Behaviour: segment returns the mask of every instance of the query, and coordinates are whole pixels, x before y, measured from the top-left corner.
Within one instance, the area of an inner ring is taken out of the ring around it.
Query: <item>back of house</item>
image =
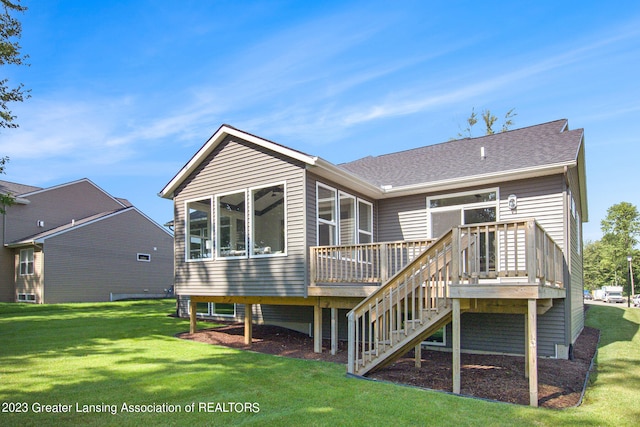
[[[462,230],[459,238],[470,247],[456,255],[456,280],[475,285],[458,291],[463,308],[461,341],[463,350],[521,355],[525,347],[526,299],[537,302],[539,349],[541,356],[569,358],[571,347],[583,327],[582,222],[588,219],[587,209],[583,130],[569,130],[567,120],[556,121],[484,137],[453,141],[336,164],[223,124],[162,190],[160,196],[173,200],[175,213],[175,287],[181,314],[241,320],[249,310],[254,321],[280,325],[312,334],[316,337],[347,338],[346,314],[387,283],[453,228]],[[431,340],[436,345],[452,347],[450,323]],[[539,292],[534,296],[522,297],[525,285],[535,285]],[[396,312],[411,313],[410,307]]]

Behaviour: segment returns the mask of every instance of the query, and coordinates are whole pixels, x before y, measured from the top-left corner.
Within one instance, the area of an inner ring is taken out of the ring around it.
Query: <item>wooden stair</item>
[[[431,245],[426,250],[352,310],[348,315],[349,328],[348,373],[358,375],[363,375],[392,363],[452,320],[452,308],[448,293],[453,274],[457,275],[457,258],[452,257],[456,250],[451,230]]]

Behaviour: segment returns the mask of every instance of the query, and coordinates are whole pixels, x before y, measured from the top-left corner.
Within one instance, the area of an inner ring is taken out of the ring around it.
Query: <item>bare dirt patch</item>
[[[347,364],[347,344],[340,341],[337,355],[330,355],[330,343],[325,339],[322,354],[313,353],[313,339],[307,335],[275,326],[253,325],[253,341],[251,347],[244,344],[244,324],[231,323],[223,326],[198,331],[194,334],[179,334],[180,338],[263,353],[310,360],[319,360]],[[461,354],[461,394],[469,396],[525,405],[529,405],[529,383],[525,375],[524,357],[487,355]],[[590,367],[596,351],[599,338],[599,330],[585,327],[574,347],[573,360],[566,360],[538,358],[538,382],[539,406],[558,409],[574,406],[579,403]],[[422,367],[415,368],[412,351],[392,365],[371,374],[370,378],[448,392],[452,391],[452,366],[451,353],[440,351],[422,350]]]

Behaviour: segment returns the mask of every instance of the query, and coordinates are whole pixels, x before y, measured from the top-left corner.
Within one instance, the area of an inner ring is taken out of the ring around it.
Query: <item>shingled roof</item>
[[[370,156],[337,166],[379,187],[402,187],[456,179],[473,176],[482,176],[513,171],[533,169],[545,166],[562,164],[576,161],[583,136],[583,129],[568,130],[568,121],[563,119],[546,123],[483,137],[462,139],[378,156]]]
[[[15,183],[7,181],[0,180],[0,193],[9,194],[13,196],[17,196],[35,191],[41,190],[43,188],[23,184]]]

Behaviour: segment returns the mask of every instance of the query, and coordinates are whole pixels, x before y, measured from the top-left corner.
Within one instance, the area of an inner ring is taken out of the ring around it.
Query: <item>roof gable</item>
[[[259,137],[224,124],[216,131],[164,188],[160,191],[159,196],[166,198],[173,198],[174,191],[178,188],[180,184],[190,176],[197,168],[204,159],[229,136],[234,136],[247,142],[297,160],[309,165],[312,165],[316,163],[317,158],[298,151]]]

